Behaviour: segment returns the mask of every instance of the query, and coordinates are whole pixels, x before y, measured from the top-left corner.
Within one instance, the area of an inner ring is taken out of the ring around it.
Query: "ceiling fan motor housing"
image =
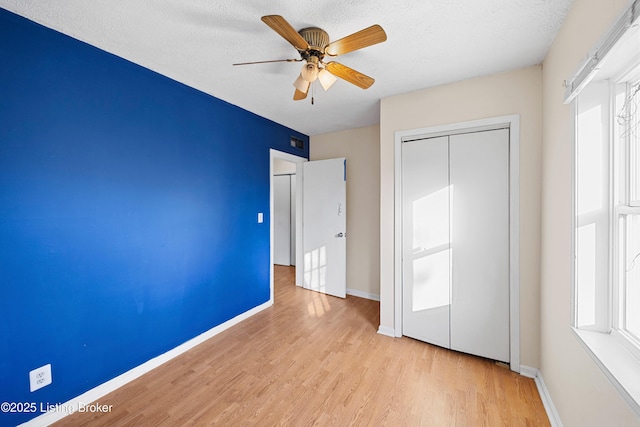
[[[327,32],[317,27],[310,27],[299,30],[299,33],[302,37],[310,45],[309,49],[300,52],[303,59],[308,61],[310,57],[316,57],[321,61],[325,53],[325,48],[329,43],[329,36]]]

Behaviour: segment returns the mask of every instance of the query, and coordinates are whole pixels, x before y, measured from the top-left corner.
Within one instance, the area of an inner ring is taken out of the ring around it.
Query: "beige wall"
[[[381,101],[380,150],[380,266],[381,330],[394,329],[394,132],[399,131],[515,114],[520,114],[520,314],[521,364],[533,367],[539,367],[539,323],[540,220],[541,128],[541,97],[542,91],[541,66],[536,66],[523,69],[427,89],[407,94],[386,98]]]
[[[310,136],[310,160],[317,160],[341,157],[347,158],[347,287],[349,291],[355,291],[359,294],[377,299],[379,295],[379,166],[379,126],[370,126],[351,130],[320,135]]]
[[[541,292],[541,371],[552,399],[564,426],[607,426],[640,425],[640,422],[579,344],[569,328],[571,299],[571,223],[572,125],[571,106],[562,104],[564,91],[562,81],[568,79],[585,58],[588,52],[606,32],[623,10],[629,4],[628,0],[576,0],[561,30],[543,62],[543,166]]]

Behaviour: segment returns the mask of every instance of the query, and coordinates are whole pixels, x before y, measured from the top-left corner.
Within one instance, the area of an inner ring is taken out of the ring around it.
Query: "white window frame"
[[[614,196],[612,221],[614,238],[613,251],[614,268],[613,281],[612,334],[623,340],[629,351],[640,360],[640,333],[634,333],[628,330],[626,313],[628,305],[626,298],[627,277],[624,273],[629,256],[633,256],[631,263],[640,261],[639,254],[626,254],[627,245],[625,231],[622,227],[626,227],[626,219],[631,216],[640,215],[640,188],[634,188],[637,183],[637,174],[640,174],[640,160],[637,152],[640,148],[640,130],[637,126],[640,121],[640,111],[634,108],[631,112],[632,117],[626,117],[627,121],[632,123],[632,129],[626,128],[624,134],[613,136],[619,143],[614,143],[614,156],[624,164],[619,165],[619,171],[614,177],[614,187],[617,192]],[[635,102],[640,103],[640,60],[632,77],[626,77],[629,81],[624,83],[624,100],[632,96],[636,98]],[[616,147],[620,152],[615,152]],[[620,182],[615,182],[616,178]]]
[[[578,322],[581,302],[578,295],[578,231],[580,226],[578,214],[578,155],[580,148],[580,136],[578,129],[580,95],[578,94],[573,103],[575,123],[574,130],[574,143],[573,228],[573,253],[575,261],[572,270],[573,281],[572,294],[572,329],[585,349],[636,413],[640,417],[640,339],[624,329],[625,291],[624,275],[621,271],[625,254],[620,225],[622,216],[630,214],[640,214],[640,208],[630,197],[631,168],[629,163],[631,159],[630,142],[628,135],[623,139],[618,131],[620,127],[616,122],[616,113],[619,107],[616,103],[616,98],[621,89],[621,85],[625,85],[625,96],[640,78],[640,58],[636,58],[632,74],[627,71],[624,75],[610,76],[605,75],[606,79],[594,79],[582,87],[586,96],[591,96],[593,100],[600,97],[601,107],[609,117],[609,123],[605,125],[602,137],[608,147],[608,158],[602,158],[602,164],[608,163],[607,179],[603,186],[608,192],[608,213],[607,267],[606,280],[601,277],[595,280],[596,307],[593,325],[581,327]]]

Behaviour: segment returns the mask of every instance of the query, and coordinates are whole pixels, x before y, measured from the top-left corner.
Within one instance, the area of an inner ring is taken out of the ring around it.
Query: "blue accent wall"
[[[110,54],[0,9],[0,402],[62,403],[260,304],[269,300],[269,148],[273,148],[308,158],[308,137]],[[28,371],[51,363],[53,384],[30,393]],[[37,413],[0,414],[0,425],[15,425],[41,414]],[[290,135],[305,140],[305,151],[290,147]],[[265,223],[257,224],[257,212],[265,213]]]

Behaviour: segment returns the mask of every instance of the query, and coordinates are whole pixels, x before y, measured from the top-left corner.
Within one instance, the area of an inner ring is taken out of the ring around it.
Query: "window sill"
[[[573,331],[587,352],[592,358],[639,417],[640,417],[640,360],[634,357],[628,349],[620,341],[610,334],[582,330],[571,327]]]

